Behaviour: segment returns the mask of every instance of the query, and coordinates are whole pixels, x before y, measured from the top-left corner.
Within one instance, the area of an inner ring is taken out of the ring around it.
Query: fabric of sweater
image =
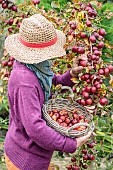
[[[45,120],[43,120],[42,115],[42,109],[44,102],[44,93],[38,81],[36,75],[32,71],[22,64],[16,61],[14,63],[8,83],[8,97],[10,109],[10,115],[9,126],[7,134],[5,139],[4,150],[6,154],[14,165],[21,170],[47,170],[50,163],[51,158],[54,151],[59,151],[69,153],[74,153],[76,150],[76,139],[69,138],[62,135],[47,125]],[[70,71],[68,71],[62,75],[54,75],[53,82],[54,85],[60,84],[69,86],[73,86],[71,79]]]

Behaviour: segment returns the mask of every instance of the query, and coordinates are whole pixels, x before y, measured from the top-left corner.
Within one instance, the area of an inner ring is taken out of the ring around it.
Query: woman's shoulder
[[[33,85],[38,86],[38,80],[35,74],[29,69],[24,65],[16,62],[15,64],[14,62],[13,68],[10,75],[9,79],[9,83],[11,84],[15,84],[19,86],[22,85]]]

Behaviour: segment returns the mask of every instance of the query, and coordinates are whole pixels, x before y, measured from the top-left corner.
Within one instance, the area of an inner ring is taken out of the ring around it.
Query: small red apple
[[[101,87],[101,84],[97,84],[96,87],[98,89],[102,88]]]
[[[79,121],[80,120],[74,119],[71,121],[72,125],[77,124]]]
[[[89,37],[89,39],[92,43],[96,42],[96,39],[94,35],[93,35]]]
[[[87,37],[86,33],[82,32],[80,33],[80,37],[84,39],[85,38]]]
[[[96,50],[98,50],[98,48],[94,46],[92,48],[93,52]]]
[[[5,59],[4,61],[1,62],[3,63],[1,63],[3,67],[8,65],[8,63]]]
[[[82,81],[86,80],[85,79],[84,75],[82,75],[81,78]]]
[[[83,158],[83,160],[88,160],[88,156],[86,155],[84,155]]]
[[[85,91],[81,94],[85,97],[83,98],[89,98],[89,93]]]
[[[72,46],[72,52],[77,53],[78,49],[78,46],[74,46],[73,48]]]
[[[99,28],[99,33],[102,37],[103,36],[107,33],[106,32],[105,30],[101,28],[100,30]]]
[[[85,105],[85,101],[86,100],[82,99],[80,101],[80,105],[81,103],[84,107]]]
[[[94,74],[90,75],[90,80],[93,80],[94,79],[94,75],[92,75]]]
[[[65,121],[68,125],[70,123],[70,119],[68,118],[66,118]]]
[[[96,55],[92,55],[91,58],[91,60],[95,60],[96,59]]]
[[[104,75],[105,74],[104,69],[100,68],[98,71],[98,72],[100,75]]]
[[[97,50],[95,50],[94,53],[94,55],[99,56],[101,55],[101,52]]]
[[[54,113],[57,113],[58,111],[59,110],[55,109],[51,111]]]
[[[112,65],[108,65],[108,68],[110,72],[113,72],[113,66]]]
[[[85,52],[84,48],[82,47],[78,47],[77,53],[78,52],[80,54],[84,54]]]
[[[87,150],[85,149],[83,149],[82,152],[83,154],[87,154]]]
[[[104,97],[102,97],[101,99],[100,97],[99,103],[104,106],[104,105],[108,104],[108,100]]]
[[[93,86],[92,88],[91,86],[91,91],[92,93],[96,93],[97,90],[95,86]]]
[[[12,32],[12,28],[10,28],[12,27],[8,28],[8,30],[11,34]]]
[[[80,120],[84,119],[83,120],[85,119],[84,115],[80,115],[79,117],[79,121]]]
[[[94,161],[92,160],[96,160],[95,159],[94,155],[90,154],[88,155],[88,159]]]
[[[65,121],[66,117],[65,119],[65,116],[61,115],[60,118],[62,121]]]
[[[93,102],[91,98],[87,98],[89,99],[86,99],[86,105],[91,105]]]
[[[86,23],[87,26],[90,27],[92,26],[92,22],[89,20],[87,20]]]
[[[88,148],[93,148],[95,144],[92,142],[87,144]]]
[[[104,47],[104,41],[103,43],[102,41],[98,43],[98,48],[100,49]]]
[[[60,113],[54,113],[54,115],[56,118],[57,119],[60,117],[59,114]]]
[[[92,91],[91,90],[91,87],[90,86],[86,86],[85,90],[88,92]]]
[[[33,0],[34,5],[39,4],[40,4],[40,0]]]
[[[109,68],[105,68],[104,71],[105,75],[108,75],[110,72]]]
[[[67,170],[72,170],[72,165],[68,165],[70,166],[67,166]]]
[[[84,75],[85,80],[89,79],[90,76],[91,75],[87,73],[85,74]]]
[[[58,119],[57,121],[60,125],[63,121],[61,119]]]
[[[10,61],[14,61],[14,59],[11,55],[9,58]]]
[[[87,66],[87,61],[85,60],[81,60],[79,63],[80,66],[85,67]]]
[[[9,20],[9,25],[12,25],[14,21],[13,17],[12,19],[11,17]]]
[[[78,120],[79,119],[79,115],[75,113],[74,116],[73,114],[74,119]]]
[[[74,31],[76,28],[76,24],[71,24],[71,27]]]
[[[9,61],[8,64],[9,67],[12,67],[13,63],[13,61]]]
[[[76,158],[74,157],[72,157],[71,160],[72,162],[76,162]]]
[[[79,170],[81,169],[77,166],[73,166],[73,170]]]
[[[97,38],[99,38],[99,34],[97,32],[93,32],[93,35]]]
[[[4,2],[3,4],[2,2],[2,8],[5,9],[8,7],[8,4]]]
[[[14,6],[14,5],[10,8],[14,11],[17,12],[17,6]]]

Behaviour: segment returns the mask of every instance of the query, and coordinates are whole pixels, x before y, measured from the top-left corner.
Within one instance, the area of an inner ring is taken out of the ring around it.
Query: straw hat
[[[63,48],[66,42],[66,38],[63,32],[59,30],[56,30],[50,21],[40,14],[35,14],[29,18],[23,19],[20,29],[18,34],[14,34],[7,37],[5,41],[5,47],[9,54],[15,58],[17,60],[24,63],[30,63],[28,64],[38,63],[43,61],[49,59],[62,56],[66,54],[64,49]]]

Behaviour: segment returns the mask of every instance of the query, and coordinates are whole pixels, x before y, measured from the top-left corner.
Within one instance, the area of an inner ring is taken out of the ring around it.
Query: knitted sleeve
[[[52,82],[54,85],[61,84],[65,86],[70,86],[70,87],[74,86],[74,84],[71,79],[72,77],[69,70],[68,71],[61,75],[56,75],[55,73],[52,81]]]
[[[45,121],[42,118],[41,108],[37,91],[37,88],[33,87],[30,87],[26,85],[23,85],[19,88],[18,93],[18,103],[17,103],[20,109],[19,111],[22,123],[28,136],[38,145],[43,148],[47,150],[52,150],[52,151],[56,150],[64,152],[71,153],[75,152],[76,148],[76,139],[72,139],[64,136],[60,134],[48,126],[47,126]]]

